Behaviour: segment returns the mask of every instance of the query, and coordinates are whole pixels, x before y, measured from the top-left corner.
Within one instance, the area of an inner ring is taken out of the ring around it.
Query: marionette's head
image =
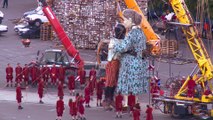
[[[124,25],[119,23],[119,24],[116,25],[114,30],[115,32],[115,38],[120,39],[124,39],[125,38],[126,30],[125,26]]]
[[[74,101],[70,98],[69,101],[70,102]]]
[[[133,26],[139,26],[140,25],[142,21],[142,16],[136,11],[131,9],[127,9],[123,11],[124,20],[124,24],[126,28],[131,28]]]
[[[10,63],[8,63],[7,66],[10,67]]]

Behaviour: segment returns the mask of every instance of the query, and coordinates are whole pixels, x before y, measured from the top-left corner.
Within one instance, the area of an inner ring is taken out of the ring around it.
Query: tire
[[[37,19],[38,20],[35,20],[34,24],[36,27],[40,27],[42,23],[41,20]]]
[[[172,118],[177,119],[182,119],[186,116],[183,114],[179,114],[175,113],[175,104],[172,105],[171,114]]]

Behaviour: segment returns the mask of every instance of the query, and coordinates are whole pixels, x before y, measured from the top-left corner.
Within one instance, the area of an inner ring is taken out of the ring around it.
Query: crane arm
[[[56,17],[52,10],[47,4],[45,0],[39,0],[40,3],[41,1],[43,8],[44,9],[42,9],[44,13],[48,19],[57,35],[58,35],[59,39],[66,49],[68,54],[74,58],[75,60],[79,65],[79,67],[83,67],[84,63],[80,56],[78,51],[76,50],[71,41],[65,32],[60,23]]]

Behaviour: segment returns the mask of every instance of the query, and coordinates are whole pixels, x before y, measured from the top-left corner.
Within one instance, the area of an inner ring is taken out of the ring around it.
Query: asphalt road
[[[9,91],[8,95],[13,98],[15,94],[10,92],[14,92],[14,88],[4,88],[5,82],[5,68],[7,63],[11,63],[11,65],[15,67],[18,62],[22,65],[36,59],[36,54],[38,50],[43,51],[54,46],[55,42],[53,41],[42,41],[38,39],[33,39],[31,44],[29,48],[24,47],[21,42],[21,38],[17,36],[13,29],[14,25],[11,21],[22,16],[24,12],[32,9],[36,7],[36,0],[9,0],[9,7],[6,9],[0,8],[0,9],[5,15],[5,19],[4,17],[3,23],[9,27],[9,31],[5,34],[0,36],[0,97],[0,120],[54,120],[56,116],[55,107],[54,102],[48,104],[48,99],[51,99],[51,101],[56,101],[57,97],[47,97],[51,94],[56,94],[55,89],[50,89],[49,93],[46,93],[45,100],[46,98],[46,104],[41,105],[36,102],[32,100],[26,101],[23,102],[24,110],[18,110],[16,102],[14,100],[10,99],[5,100],[5,91]],[[175,76],[180,74],[186,76],[190,74],[195,65],[194,63],[181,65],[170,65],[167,63],[155,62],[155,70],[158,74],[164,84],[171,72]],[[104,111],[103,108],[95,107],[95,96],[92,104],[92,108],[86,109],[86,116],[88,120],[115,120],[115,114],[113,111],[109,112]],[[85,61],[95,62],[96,58],[95,55],[95,51],[91,50],[79,50],[82,57]],[[149,102],[149,94],[144,94],[139,100],[142,106],[142,114],[141,119],[144,120],[145,112],[145,107]],[[153,114],[155,120],[172,120],[171,116],[162,114],[159,110],[154,110]],[[188,48],[184,45],[180,45],[180,49],[182,50],[182,55],[188,58],[192,58]],[[62,120],[70,120],[69,112],[67,106]],[[130,115],[125,114],[122,120],[128,120],[133,119],[128,116]],[[36,94],[36,88],[29,88],[29,92]],[[70,97],[67,90],[66,92],[66,98]],[[213,53],[210,53],[210,56],[213,56]],[[24,97],[26,98],[26,93]]]

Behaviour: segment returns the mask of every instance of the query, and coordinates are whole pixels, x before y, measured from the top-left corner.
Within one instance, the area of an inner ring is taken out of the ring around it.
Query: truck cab
[[[61,65],[67,69],[65,70],[69,69],[73,70],[77,70],[77,66],[75,62],[72,59],[74,58],[70,58],[67,54],[66,51],[59,49],[48,49],[43,52],[39,59],[39,54],[40,54],[38,51],[38,55],[37,62],[36,62],[40,67],[46,65],[49,67],[52,67],[54,63],[57,66],[55,67],[60,67]]]

